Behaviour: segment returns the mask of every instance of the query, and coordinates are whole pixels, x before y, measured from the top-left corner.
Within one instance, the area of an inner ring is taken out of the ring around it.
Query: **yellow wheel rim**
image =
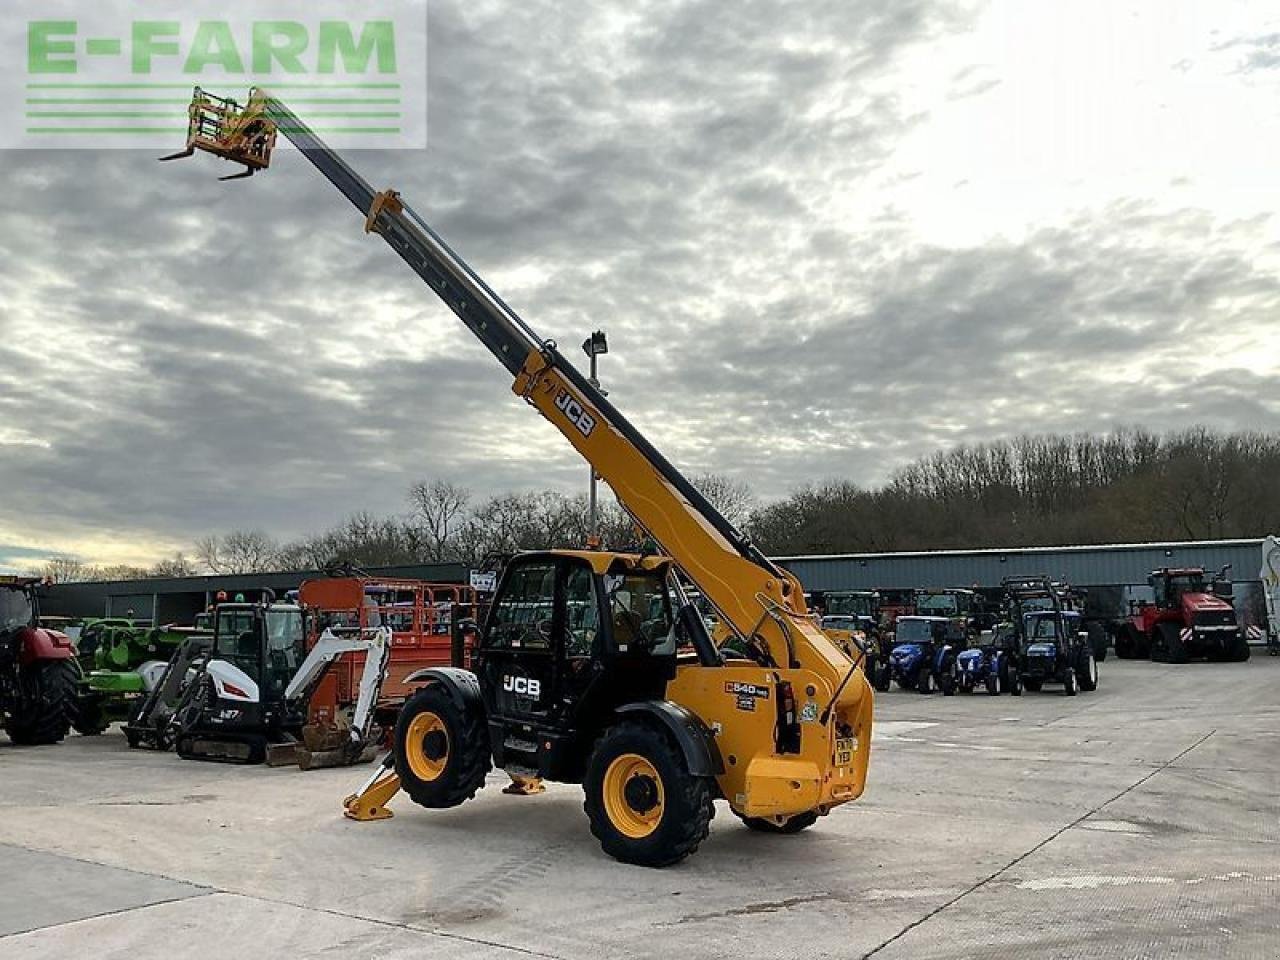
[[[442,774],[448,762],[449,740],[447,728],[439,716],[431,711],[424,711],[413,718],[410,722],[405,741],[406,758],[413,774],[422,781],[433,781]]]
[[[642,756],[628,753],[615,758],[606,771],[603,782],[603,796],[605,809],[611,823],[625,836],[632,839],[641,839],[654,832],[661,821],[665,807],[662,781],[658,772],[651,762]]]

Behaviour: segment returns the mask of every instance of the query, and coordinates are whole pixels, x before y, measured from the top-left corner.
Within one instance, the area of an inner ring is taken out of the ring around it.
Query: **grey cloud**
[[[879,480],[896,464],[945,444],[1035,429],[1181,425],[1192,397],[1203,422],[1276,427],[1280,417],[1256,378],[1228,366],[1199,376],[1130,381],[1107,369],[1112,359],[1143,353],[1175,362],[1199,351],[1185,340],[1193,331],[1242,332],[1276,304],[1275,278],[1250,267],[1256,224],[1221,224],[1209,213],[1160,214],[1136,200],[1015,243],[952,251],[920,246],[900,210],[873,211],[866,223],[836,223],[825,208],[881,170],[902,137],[921,121],[884,80],[906,49],[969,25],[973,12],[943,4],[894,0],[792,4],[695,2],[596,7],[441,2],[431,5],[430,144],[427,153],[359,151],[351,159],[374,186],[395,186],[488,278],[531,266],[539,275],[503,292],[543,335],[558,339],[572,358],[589,329],[607,327],[614,350],[601,367],[614,401],[680,465],[746,479],[767,496],[820,477]],[[112,152],[0,156],[9,187],[0,218],[0,411],[50,444],[0,446],[0,541],[62,543],[90,533],[186,542],[210,530],[260,526],[287,536],[322,527],[354,509],[397,510],[411,480],[441,475],[481,491],[582,484],[586,469],[566,445],[511,394],[509,379],[299,155],[284,151],[271,174],[231,185],[214,181],[226,169],[209,157],[161,166],[148,155]],[[957,96],[983,88],[979,69],[956,78]],[[616,33],[597,11],[628,13],[633,25]]]

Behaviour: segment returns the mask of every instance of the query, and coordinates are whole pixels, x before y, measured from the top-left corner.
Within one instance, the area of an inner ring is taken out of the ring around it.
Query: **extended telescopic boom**
[[[267,167],[276,131],[284,135],[366,217],[365,231],[379,234],[449,307],[515,378],[513,388],[557,427],[612,488],[629,511],[719,611],[736,634],[760,640],[779,664],[798,665],[816,655],[830,669],[847,662],[808,620],[799,581],[771,561],[739,531],[559,352],[554,342],[539,337],[394,190],[376,191],[284,104],[261,89],[254,89],[245,108],[195,89],[187,149],[179,157],[200,149],[246,165],[246,176]],[[798,629],[811,640],[797,651],[794,634]]]

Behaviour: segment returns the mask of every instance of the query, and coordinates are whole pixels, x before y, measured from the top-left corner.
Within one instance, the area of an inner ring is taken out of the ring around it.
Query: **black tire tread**
[[[31,710],[25,702],[18,711],[7,716],[4,726],[5,732],[13,743],[23,745],[46,745],[61,742],[70,731],[75,714],[79,671],[73,659],[39,661],[21,669],[25,672],[30,670],[31,675],[21,681],[25,693],[34,692],[38,701]]]
[[[667,808],[671,810],[673,795],[679,802],[679,806],[694,812],[690,817],[674,819],[658,828],[666,835],[660,848],[652,849],[620,841],[609,820],[597,782],[604,777],[596,760],[607,752],[611,741],[635,736],[646,742],[644,748],[663,755],[663,759],[675,769],[685,770],[685,758],[666,733],[640,721],[623,721],[605,730],[595,744],[584,788],[584,810],[588,817],[591,831],[607,854],[623,862],[658,868],[673,865],[694,853],[709,834],[709,824],[714,815],[713,793],[710,779],[686,773],[674,783],[663,782]]]
[[[425,807],[439,809],[455,807],[473,798],[484,785],[486,776],[492,767],[489,737],[484,715],[481,711],[458,708],[449,694],[439,683],[433,683],[419,690],[408,699],[397,722],[394,740],[395,767],[403,789],[415,803]],[[456,758],[457,766],[445,770],[440,779],[429,784],[421,783],[412,773],[402,751],[403,732],[414,714],[422,711],[414,706],[428,708],[447,722],[450,745],[450,767]]]

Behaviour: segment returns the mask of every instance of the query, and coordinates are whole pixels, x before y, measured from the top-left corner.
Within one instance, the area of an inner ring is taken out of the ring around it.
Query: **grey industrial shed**
[[[255,598],[261,590],[270,589],[282,597],[286,591],[295,589],[306,579],[326,576],[322,571],[308,570],[254,574],[206,576],[60,584],[53,586],[41,604],[42,612],[49,616],[74,617],[126,616],[158,623],[190,623],[222,590],[231,596],[240,593]],[[416,579],[447,583],[467,583],[469,570],[459,562],[373,568],[366,572],[375,576]]]
[[[1241,540],[1191,541],[1106,545],[799,556],[775,558],[801,580],[807,590],[822,591],[841,589],[908,589],[916,587],[998,586],[1004,577],[1029,574],[1046,574],[1082,587],[1142,585],[1152,569],[1169,566],[1201,566],[1213,570],[1231,564],[1231,579],[1240,584],[1259,580],[1262,538]]]

